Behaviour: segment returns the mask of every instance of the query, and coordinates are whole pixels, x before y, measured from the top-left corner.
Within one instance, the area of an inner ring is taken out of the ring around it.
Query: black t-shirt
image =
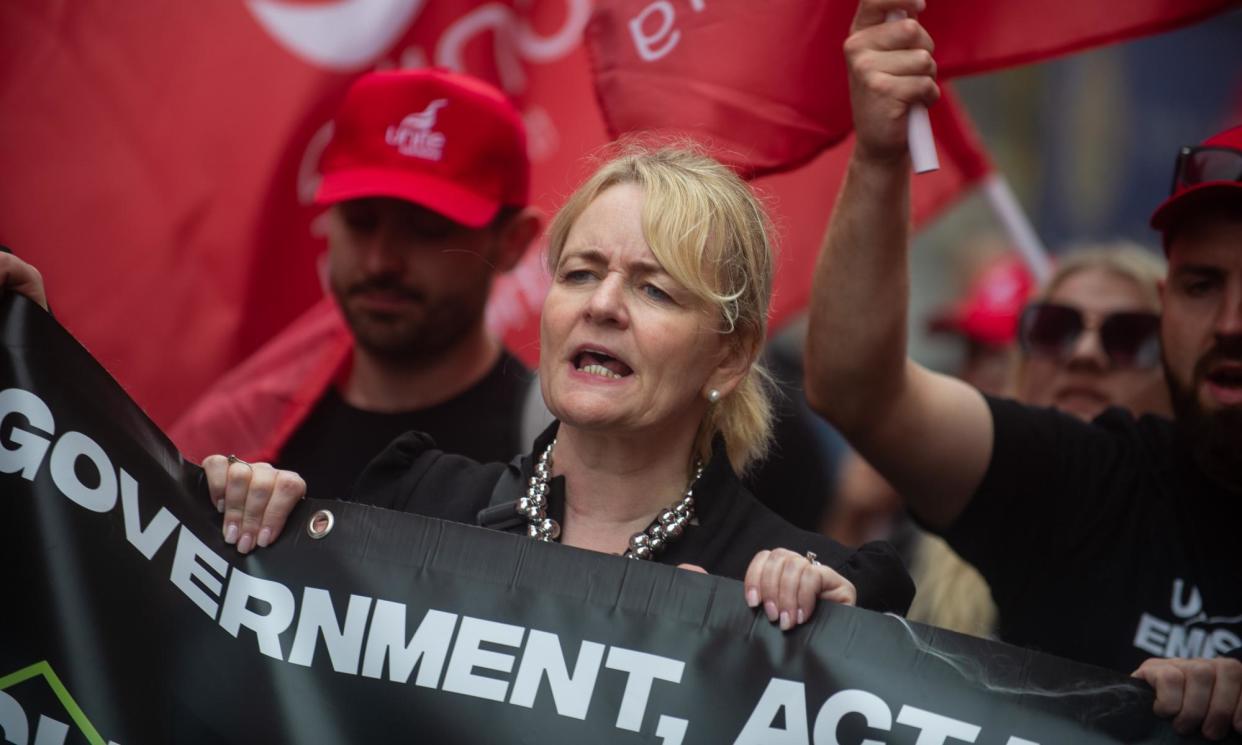
[[[356,408],[345,402],[335,387],[330,387],[282,449],[275,465],[299,473],[307,483],[309,496],[320,498],[343,498],[367,464],[396,438],[408,431],[428,432],[442,449],[482,461],[507,460],[524,449],[526,444],[521,441],[521,412],[532,374],[517,360],[504,352],[496,365],[476,384],[452,399],[422,410],[394,413],[377,413]]]
[[[1001,637],[1010,642],[1129,673],[1150,657],[1242,657],[1242,497],[1228,493],[1201,474],[1168,420],[1148,415],[1138,420],[1119,409],[1109,409],[1090,425],[1051,409],[1034,409],[1012,401],[989,399],[995,430],[992,460],[973,500],[945,536],[951,545],[986,576],[1000,612]]]
[[[894,549],[886,543],[870,543],[854,551],[820,534],[797,529],[755,499],[735,476],[720,441],[694,489],[697,523],[687,526],[684,533],[656,557],[663,564],[691,563],[702,567],[709,573],[741,580],[756,552],[781,547],[800,553],[815,551],[821,561],[855,583],[859,607],[888,612],[905,613],[913,596],[914,586]],[[533,470],[534,455],[528,454],[507,464],[493,463],[484,464],[437,450],[430,437],[413,431],[399,438],[364,471],[350,497],[359,502],[467,524],[482,524],[495,529],[526,535],[526,521],[516,513],[516,501],[522,494]],[[549,483],[548,516],[560,521],[564,513],[564,478],[556,477]],[[536,441],[532,453],[541,453],[554,436],[557,425],[553,424]],[[494,519],[480,519],[485,508]]]

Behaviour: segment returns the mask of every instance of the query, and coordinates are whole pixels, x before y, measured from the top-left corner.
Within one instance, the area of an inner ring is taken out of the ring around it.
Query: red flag
[[[599,5],[587,31],[601,105],[612,133],[640,130],[690,130],[713,138],[716,152],[751,175],[797,167],[847,135],[852,126],[842,46],[857,6],[852,0],[607,0]],[[1089,0],[930,0],[920,19],[935,40],[940,79],[1026,63],[1092,46],[1161,31],[1196,21],[1237,5],[1237,0],[1136,0],[1122,4]]]
[[[473,73],[497,83],[514,98],[527,120],[535,169],[532,195],[550,212],[580,175],[579,156],[605,140],[580,42],[591,0],[553,0],[509,5],[481,0],[250,0],[224,3],[118,4],[104,0],[51,3],[34,0],[9,0],[0,8],[0,240],[44,271],[54,311],[161,425],[168,425],[203,389],[324,295],[315,264],[324,244],[312,229],[317,212],[310,204],[329,120],[345,88],[357,74],[377,66],[434,64]],[[565,89],[581,89],[582,96],[565,97]]]
[[[356,75],[375,66],[437,64],[489,78],[515,97],[527,121],[534,163],[532,197],[549,215],[593,166],[590,155],[610,139],[595,103],[590,66],[580,37],[591,7],[588,0],[547,0],[509,5],[478,0],[426,3],[422,0],[249,0],[243,3],[169,5],[158,10],[97,0],[63,3],[13,0],[0,5],[0,240],[44,270],[54,311],[161,425],[169,425],[202,390],[296,318],[304,325],[341,323],[324,298],[316,264],[325,247],[313,229],[316,210],[309,206],[329,120],[342,92]],[[758,182],[773,202],[784,247],[773,313],[777,323],[804,306],[813,261],[841,174],[842,154],[834,150],[800,172]],[[528,364],[538,358],[538,316],[548,281],[538,246],[515,271],[497,280],[488,312],[489,325]],[[915,216],[927,217],[974,179],[965,159],[947,158],[943,171],[917,186]]]

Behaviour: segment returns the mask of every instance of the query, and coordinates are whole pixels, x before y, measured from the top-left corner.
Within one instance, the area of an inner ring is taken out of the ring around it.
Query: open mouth
[[[572,360],[575,367],[578,371],[608,379],[618,380],[632,374],[633,370],[619,359],[597,350],[585,349],[576,354]]]
[[[1234,389],[1238,389],[1242,390],[1242,366],[1238,365],[1219,366],[1206,375],[1207,381],[1221,388]]]
[[[1217,363],[1202,377],[1211,398],[1219,405],[1234,407],[1242,406],[1242,364],[1231,359],[1222,363]]]
[[[1222,365],[1207,374],[1207,379],[1213,381],[1216,385],[1229,386],[1238,386],[1242,387],[1242,365]]]

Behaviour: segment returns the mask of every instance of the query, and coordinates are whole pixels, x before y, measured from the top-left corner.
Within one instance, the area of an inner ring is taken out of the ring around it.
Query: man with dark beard
[[[189,457],[199,459],[213,452],[231,452],[248,461],[269,461],[303,475],[314,497],[343,497],[366,464],[397,436],[412,429],[430,433],[440,448],[484,461],[505,460],[522,449],[520,415],[530,380],[529,372],[485,332],[484,311],[494,273],[506,271],[518,261],[540,230],[540,218],[528,205],[529,165],[521,116],[499,91],[473,78],[436,70],[369,73],[351,86],[336,117],[332,137],[321,162],[323,177],[315,201],[327,207],[328,281],[337,308],[310,312],[220,381],[173,427],[172,438]],[[244,552],[263,541],[263,536],[225,536]]]
[[[1198,148],[1185,148],[1178,165],[1179,189],[1153,216],[1152,225],[1163,231],[1171,262],[1163,297],[1175,303],[1164,311],[1164,368],[1178,428],[1202,472],[1242,498],[1242,316],[1242,281],[1238,267],[1242,265],[1242,174],[1242,126],[1212,138]],[[1234,181],[1223,184],[1194,183],[1228,173],[1214,168],[1231,168]],[[1212,160],[1233,163],[1218,166]]]
[[[911,103],[931,104],[937,96],[931,38],[917,20],[885,21],[894,9],[918,14],[922,0],[862,0],[846,48],[856,142],[815,273],[808,340],[806,389],[808,398],[897,489],[921,524],[939,533],[986,577],[999,610],[1000,636],[1010,642],[1132,673],[1156,687],[1155,712],[1172,717],[1175,729],[1218,739],[1242,728],[1242,467],[1242,128],[1230,129],[1179,155],[1172,196],[1153,215],[1153,226],[1162,232],[1169,259],[1160,340],[1177,421],[1107,409],[1090,424],[1056,411],[983,395],[971,386],[921,367],[905,357],[910,169],[906,129]],[[1110,364],[1121,365],[1138,353],[1148,337],[1114,318],[1101,320],[1095,333],[1085,334],[1081,317],[1040,331],[1067,349],[1087,345]]]

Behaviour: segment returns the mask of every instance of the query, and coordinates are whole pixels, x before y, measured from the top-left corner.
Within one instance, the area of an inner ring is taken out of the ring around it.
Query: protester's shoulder
[[[273,459],[271,436],[293,407],[309,407],[323,392],[352,349],[352,338],[331,301],[324,301],[311,309],[216,382],[174,423],[168,432],[181,450],[194,460],[216,451],[236,451],[252,458]]]
[[[1062,426],[1075,429],[1081,437],[1090,437],[1106,441],[1121,460],[1135,460],[1146,466],[1155,466],[1164,462],[1174,450],[1173,446],[1176,438],[1175,425],[1170,419],[1152,414],[1137,415],[1124,408],[1113,406],[1106,409],[1087,425],[1072,417],[1066,417],[1069,421],[1063,422]]]
[[[506,465],[500,463],[480,463],[467,457],[439,450],[431,436],[421,432],[408,432],[395,440],[368,465],[351,492],[351,500],[402,511],[467,522],[480,509],[486,505],[496,482]]]
[[[1024,519],[1042,520],[1060,514],[1057,510],[1106,512],[1130,509],[1136,494],[1152,494],[1156,476],[1167,471],[1173,463],[1174,424],[1167,419],[1150,415],[1138,417],[1121,408],[1109,408],[1088,423],[1059,410],[1029,406],[1011,400],[988,398],[994,421],[993,453],[989,466],[972,502],[973,509],[989,495],[1000,500],[988,518],[975,527],[986,531],[995,520],[1020,518],[1015,500],[1036,499],[1028,506],[1037,513],[1024,515]]]
[[[993,419],[995,436],[999,442],[1007,437],[1023,448],[1038,444],[1032,440],[1032,435],[1051,441],[1092,441],[1105,445],[1110,443],[1121,446],[1155,442],[1165,443],[1173,436],[1171,423],[1159,417],[1147,415],[1137,419],[1129,410],[1111,406],[1090,422],[1086,422],[1065,412],[1049,407],[1041,407],[1025,404],[1013,399],[984,395]]]
[[[352,348],[352,338],[334,304],[326,300],[310,309],[219,379],[191,408],[182,421],[201,420],[228,403],[265,391],[277,393],[290,390],[313,370],[329,365],[335,367]]]
[[[1146,451],[1164,453],[1172,452],[1177,439],[1176,426],[1173,421],[1163,416],[1146,414],[1136,418],[1128,412],[1118,409],[1108,409],[1097,421],[1100,425],[1114,430],[1134,440]]]
[[[1092,425],[1112,434],[1119,436],[1166,445],[1172,442],[1174,435],[1174,425],[1169,419],[1151,414],[1145,414],[1137,417],[1129,411],[1120,407],[1109,407],[1092,421]]]

